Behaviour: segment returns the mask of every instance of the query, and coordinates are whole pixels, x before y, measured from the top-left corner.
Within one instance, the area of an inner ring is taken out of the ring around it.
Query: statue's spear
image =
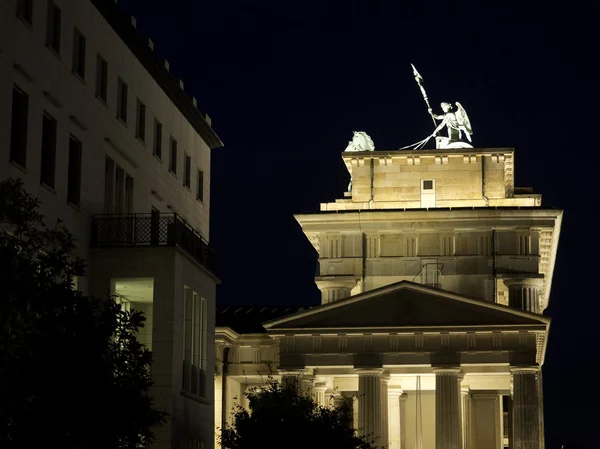
[[[425,102],[428,108],[428,112],[431,109],[427,95],[423,85],[423,79],[413,64],[411,64],[415,78],[416,81],[420,89]],[[437,128],[437,124],[434,117],[432,113],[430,112],[431,117],[435,127]]]

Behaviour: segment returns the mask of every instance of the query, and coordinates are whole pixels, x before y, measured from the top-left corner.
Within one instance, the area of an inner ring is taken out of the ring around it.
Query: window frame
[[[78,28],[74,27],[73,36],[73,44],[72,67],[72,72],[74,75],[82,80],[85,80],[86,60],[86,48],[87,40],[85,36]]]
[[[40,175],[40,184],[44,185],[53,189],[55,188],[56,174],[56,157],[57,135],[57,119],[44,109],[42,116],[42,139],[41,152]],[[51,142],[47,142],[44,127],[46,123],[50,123],[51,126],[50,133]]]
[[[33,26],[33,0],[17,0],[16,16],[29,26]]]
[[[184,152],[184,161],[183,186],[190,190],[191,187],[191,156]]]
[[[81,184],[82,178],[81,174],[82,170],[82,149],[83,145],[81,140],[74,135],[70,133],[69,142],[67,188],[67,199],[68,203],[79,207],[81,203]],[[71,164],[76,163],[76,168]],[[74,156],[73,151],[77,151]],[[76,198],[72,197],[76,193]]]
[[[48,0],[47,3],[46,26],[46,39],[45,43],[46,47],[54,52],[59,55],[61,48],[61,32],[62,14],[62,10],[58,6],[53,0]],[[50,32],[51,18],[50,14],[51,10],[55,12],[53,23],[53,29],[54,33],[51,37]]]
[[[154,117],[153,136],[153,155],[157,157],[160,160],[162,160],[162,138],[163,140],[162,131],[162,123],[155,118]]]
[[[197,173],[197,183],[196,196],[196,200],[202,203],[204,203],[204,191],[203,187],[204,183],[204,171],[198,168]]]
[[[105,104],[107,104],[108,94],[108,64],[105,58],[99,53],[97,53],[96,64],[96,79],[95,96]]]
[[[122,78],[118,76],[117,85],[117,117],[123,124],[127,124],[128,114],[128,86]]]
[[[170,136],[169,155],[169,172],[176,176],[177,173],[177,159],[178,145],[177,140]]]
[[[146,136],[146,106],[138,97],[136,100],[136,116],[135,133],[135,137],[141,141],[141,142],[145,142]]]
[[[23,168],[26,168],[27,158],[28,129],[29,107],[29,95],[21,88],[17,84],[13,84],[13,90],[11,112],[11,133],[9,155],[9,160],[14,163]],[[17,123],[15,109],[15,94],[20,95],[24,105],[24,108],[19,111],[21,121],[18,122],[20,125],[19,129],[16,129]]]

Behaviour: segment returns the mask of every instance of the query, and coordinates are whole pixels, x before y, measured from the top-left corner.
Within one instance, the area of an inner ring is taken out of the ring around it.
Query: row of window
[[[27,166],[26,153],[28,130],[28,120],[29,98],[27,94],[15,84],[13,88],[10,154],[10,160],[23,168]],[[55,188],[55,168],[57,145],[57,120],[45,110],[42,117],[42,137],[40,183],[52,188]],[[75,205],[80,205],[82,152],[82,144],[80,140],[71,134],[69,138],[68,151],[68,163],[67,198],[69,202]]]
[[[60,9],[52,0],[48,0],[46,38],[46,45],[60,55],[61,33],[61,20],[62,14]],[[86,74],[86,38],[78,29],[74,27],[72,67],[72,72],[84,81]],[[108,101],[108,63],[101,55],[97,53],[96,64],[95,96],[106,105]],[[125,125],[128,121],[128,86],[124,80],[119,77],[117,81],[117,106],[116,117]],[[145,144],[146,141],[146,106],[138,97],[136,104],[135,137]],[[17,0],[17,16],[29,24],[33,26],[33,0]],[[162,146],[163,140],[162,125],[155,117],[154,121],[153,144],[153,155],[162,161]],[[170,173],[177,175],[178,147],[177,140],[170,136],[169,143],[169,151],[168,168]],[[191,157],[184,153],[183,186],[189,189],[191,188]],[[196,200],[203,202],[203,171],[197,170]]]

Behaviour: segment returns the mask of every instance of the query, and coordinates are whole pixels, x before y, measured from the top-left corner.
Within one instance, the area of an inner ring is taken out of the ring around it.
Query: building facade
[[[139,337],[154,354],[152,395],[156,406],[170,413],[167,425],[157,431],[156,448],[213,447],[213,399],[215,289],[214,256],[209,244],[210,182],[210,150],[223,145],[211,127],[211,118],[197,110],[196,101],[185,93],[183,82],[170,75],[168,62],[159,60],[153,53],[153,43],[136,33],[135,20],[121,11],[114,0],[4,0],[0,5],[0,178],[22,178],[28,192],[41,200],[41,211],[51,223],[60,218],[75,237],[78,253],[88,264],[88,274],[76,281],[83,293],[101,296],[114,295],[124,307],[145,311],[147,322]]]
[[[351,190],[335,202],[321,204],[320,212],[295,216],[320,257],[315,281],[322,294],[322,305],[297,311],[268,308],[228,308],[217,311],[216,350],[219,374],[216,384],[216,425],[230,419],[230,409],[236,402],[244,405],[245,389],[261,384],[270,371],[286,383],[293,382],[323,405],[334,406],[347,402],[353,406],[355,429],[389,449],[502,449],[540,449],[544,447],[542,375],[550,321],[543,313],[549,298],[563,211],[542,207],[541,197],[530,189],[514,187],[515,152],[511,148],[483,149],[462,148],[409,151],[348,151],[341,154],[351,177]]]

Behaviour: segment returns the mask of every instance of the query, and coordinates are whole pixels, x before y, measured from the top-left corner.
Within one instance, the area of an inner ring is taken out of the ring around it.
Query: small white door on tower
[[[434,179],[421,179],[421,208],[428,208],[436,206],[435,181]]]

